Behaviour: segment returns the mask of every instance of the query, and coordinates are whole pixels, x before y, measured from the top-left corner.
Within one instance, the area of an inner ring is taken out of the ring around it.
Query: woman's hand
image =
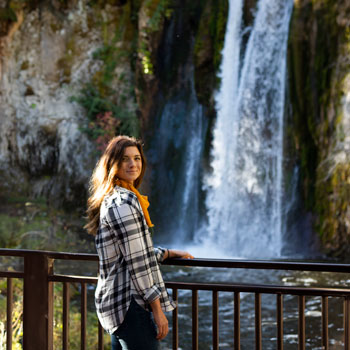
[[[185,251],[170,249],[167,250],[168,255],[164,258],[177,258],[190,259],[194,259],[194,257],[189,253]]]
[[[158,330],[156,338],[157,340],[161,340],[165,338],[169,331],[168,326],[168,321],[164,313],[161,308],[160,301],[161,300],[157,299],[151,303],[150,304],[155,322]]]

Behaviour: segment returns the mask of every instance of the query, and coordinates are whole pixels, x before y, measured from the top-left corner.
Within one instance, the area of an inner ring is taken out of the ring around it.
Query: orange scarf
[[[141,195],[135,187],[129,183],[120,179],[116,180],[116,185],[120,186],[133,192],[137,197],[141,206],[146,222],[149,227],[153,227],[154,226],[151,221],[150,218],[147,207],[148,208],[150,204],[147,196]]]

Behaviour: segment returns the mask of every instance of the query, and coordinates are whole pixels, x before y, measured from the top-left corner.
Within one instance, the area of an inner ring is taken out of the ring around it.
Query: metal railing
[[[86,350],[87,300],[87,284],[96,284],[97,277],[63,275],[54,273],[54,260],[63,260],[98,261],[97,255],[23,250],[0,249],[0,256],[20,257],[24,259],[24,272],[0,271],[0,278],[7,278],[7,318],[6,322],[7,338],[7,349],[12,349],[12,325],[13,279],[23,279],[23,346],[25,350],[53,349],[53,283],[63,283],[62,350],[68,350],[69,307],[69,283],[81,283],[81,349]],[[233,332],[234,350],[241,349],[240,298],[242,293],[253,293],[255,297],[255,349],[262,350],[261,298],[262,294],[276,294],[276,330],[277,336],[276,349],[283,350],[283,295],[294,295],[298,297],[298,350],[304,350],[306,341],[305,328],[305,296],[320,296],[322,300],[322,345],[325,350],[329,349],[328,322],[328,297],[334,297],[343,298],[344,310],[344,350],[350,350],[350,288],[322,288],[256,284],[173,282],[167,281],[166,285],[172,292],[173,300],[179,300],[179,290],[192,290],[192,349],[198,350],[198,291],[212,291],[212,349],[219,350],[219,309],[218,304],[219,292],[228,292],[233,294],[234,308]],[[265,261],[229,260],[197,259],[191,260],[173,259],[164,262],[165,265],[195,267],[255,269],[265,270],[269,269],[278,270],[313,271],[350,273],[350,265],[344,264],[335,264]],[[172,320],[173,335],[172,342],[174,350],[179,348],[178,309],[174,309]],[[98,339],[98,350],[103,349],[103,330],[99,324]]]

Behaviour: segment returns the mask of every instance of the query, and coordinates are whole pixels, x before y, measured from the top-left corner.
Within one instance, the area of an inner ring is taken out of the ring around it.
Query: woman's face
[[[140,176],[142,168],[142,161],[140,153],[136,146],[131,146],[125,148],[124,154],[118,167],[117,177],[120,179],[125,181],[133,185],[135,180]]]

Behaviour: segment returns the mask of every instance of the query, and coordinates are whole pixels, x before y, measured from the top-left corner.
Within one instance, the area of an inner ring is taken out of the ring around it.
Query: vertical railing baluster
[[[98,322],[98,350],[103,350],[104,348],[104,330],[101,325],[99,321]]]
[[[198,350],[198,290],[192,290],[192,350]]]
[[[299,310],[299,315],[298,334],[299,341],[298,348],[300,350],[305,350],[305,297],[304,295],[300,295],[298,298]]]
[[[262,344],[261,325],[261,294],[259,293],[255,293],[255,334],[256,350],[261,350],[262,348]]]
[[[347,350],[345,346],[346,334],[346,299],[344,296],[343,301],[343,336],[344,350]]]
[[[212,311],[213,335],[212,333],[213,339],[213,350],[218,350],[219,348],[219,327],[218,308],[219,308],[218,301],[218,293],[217,291],[213,291],[212,298],[213,301],[212,306]]]
[[[277,350],[283,350],[283,295],[281,294],[277,294]]]
[[[349,298],[348,296],[344,298],[344,349],[346,350],[350,350],[350,296]]]
[[[238,292],[234,292],[234,349],[236,350],[240,350],[240,293]]]
[[[69,318],[69,302],[70,298],[69,291],[69,286],[67,282],[63,282],[63,313],[62,317],[63,331],[63,335],[62,339],[63,343],[63,350],[68,350],[69,346],[68,342]]]
[[[177,307],[173,310],[172,317],[173,315],[173,321],[172,319],[173,325],[173,350],[178,350],[178,307]],[[175,302],[178,302],[178,291],[177,289],[173,289],[172,297]]]
[[[81,285],[81,350],[86,350],[86,331],[87,313],[87,295],[86,284],[82,282]]]
[[[52,350],[53,346],[53,283],[48,281],[48,277],[53,274],[53,259],[49,258],[48,255],[40,252],[34,252],[24,255],[24,273],[23,296],[23,348],[27,350],[35,349]]]
[[[6,338],[7,350],[12,350],[12,321],[13,301],[13,283],[12,278],[7,278],[7,315],[6,330],[7,334]]]
[[[322,345],[324,350],[328,350],[329,346],[328,345],[328,297],[326,296],[322,296]]]

